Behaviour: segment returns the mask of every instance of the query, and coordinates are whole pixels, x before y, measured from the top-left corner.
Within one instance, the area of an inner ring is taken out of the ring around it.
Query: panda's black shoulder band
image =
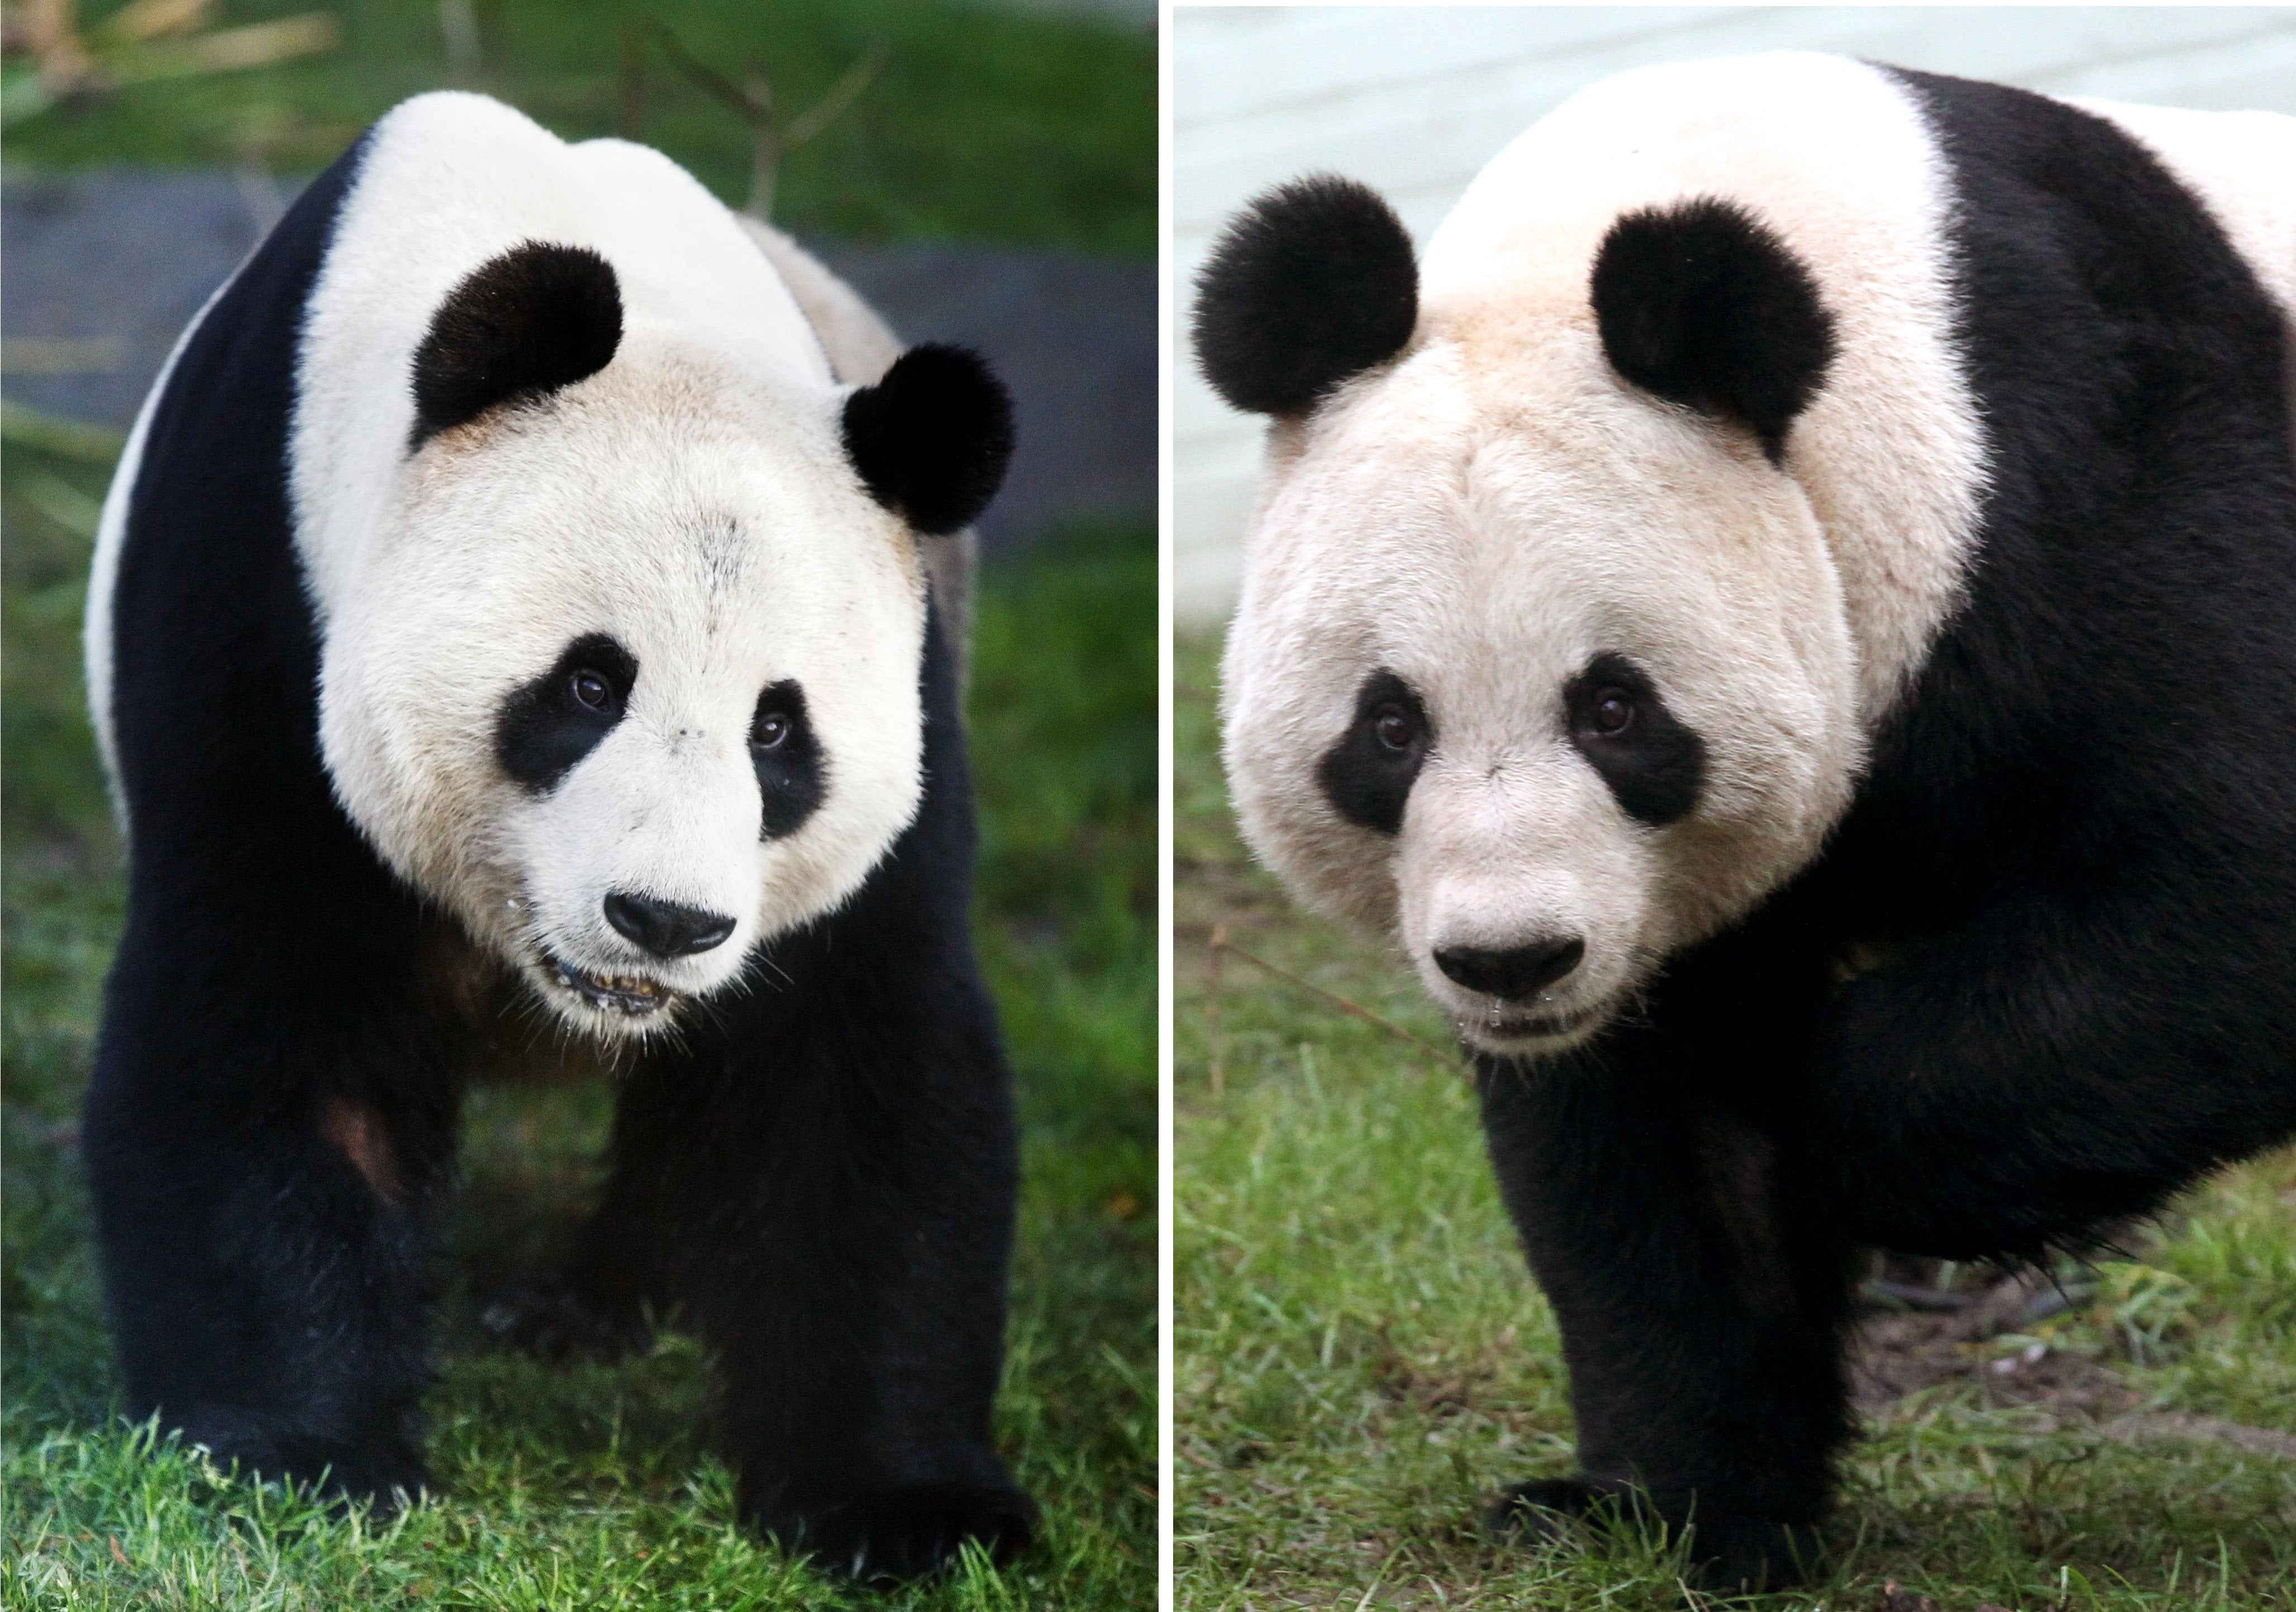
[[[1625,213],[1613,223],[1596,254],[1589,290],[1605,354],[1622,379],[1659,397],[1751,426],[1774,463],[1781,458],[1786,431],[1821,387],[1834,354],[1834,326],[1812,273],[1784,241],[1741,205],[1717,198],[1702,198]]]
[[[1397,356],[1408,342],[1417,319],[1417,274],[1411,240],[1391,208],[1367,186],[1335,176],[1316,175],[1262,195],[1228,225],[1198,278],[1193,335],[1201,372],[1223,398],[1240,410],[1285,418],[1305,414],[1337,385]]]
[[[594,374],[611,360],[622,336],[622,307],[616,274],[603,257],[584,247],[528,241],[488,261],[462,280],[438,309],[415,355],[413,380],[416,412],[410,446],[417,449],[430,438],[504,403],[538,398]]]
[[[928,536],[952,534],[979,517],[1001,486],[1014,445],[1015,434],[1011,395],[980,356],[964,348],[928,342],[906,351],[878,382],[850,393],[842,410],[842,435],[848,457],[873,497]]]

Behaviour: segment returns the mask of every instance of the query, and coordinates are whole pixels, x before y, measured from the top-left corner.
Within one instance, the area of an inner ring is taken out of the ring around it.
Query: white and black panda
[[[1009,398],[975,355],[931,346],[900,354],[859,300],[784,239],[749,229],[663,156],[617,140],[570,145],[484,97],[446,93],[400,105],[311,186],[186,332],[143,409],[104,511],[86,630],[92,704],[129,840],[129,912],[108,992],[85,1133],[111,1314],[133,1415],[153,1412],[223,1460],[389,1500],[425,1484],[417,1403],[427,1384],[428,1218],[447,1176],[463,1084],[496,1060],[590,1048],[619,1083],[610,1183],[564,1282],[506,1294],[488,1323],[532,1348],[604,1347],[637,1331],[644,1307],[683,1311],[722,1362],[723,1431],[746,1521],[836,1570],[871,1579],[929,1572],[972,1538],[1001,1557],[1029,1540],[1034,1511],[990,1445],[1018,1166],[1008,1075],[967,927],[973,827],[949,633],[927,578],[962,579],[965,528],[996,490],[1013,444]]]
[[[1856,1248],[2026,1256],[2161,1202],[2202,1172],[2296,1132],[2296,473],[2292,468],[2290,333],[2296,329],[2296,118],[2098,106],[1815,54],[1788,53],[1636,70],[1582,93],[1518,139],[1476,179],[1417,263],[1394,214],[1360,185],[1316,177],[1270,192],[1233,224],[1201,277],[1194,336],[1204,373],[1235,406],[1272,417],[1264,487],[1224,667],[1225,760],[1248,840],[1305,901],[1398,939],[1472,1056],[1497,1180],[1563,1330],[1582,1475],[1511,1491],[1493,1523],[1512,1529],[1623,1493],[1694,1535],[1718,1583],[1785,1579],[1849,1430],[1840,1350]]]

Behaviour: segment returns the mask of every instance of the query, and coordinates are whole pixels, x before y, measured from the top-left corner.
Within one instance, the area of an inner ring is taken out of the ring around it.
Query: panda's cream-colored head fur
[[[1196,343],[1208,376],[1231,402],[1272,417],[1266,476],[1223,672],[1224,757],[1246,839],[1304,901],[1396,942],[1470,1046],[1506,1057],[1570,1048],[1627,1010],[1664,959],[1742,915],[1813,858],[1849,802],[1868,738],[1950,608],[1980,479],[1976,418],[1953,364],[1936,162],[1912,109],[1870,70],[1823,58],[1766,58],[1753,75],[1666,70],[1562,110],[1479,180],[1419,266],[1393,214],[1361,186],[1315,179],[1272,193],[1233,225],[1201,280]],[[1884,170],[1829,211],[1818,180],[1776,158],[1775,91],[1829,116],[1856,107]],[[1893,229],[1902,238],[1891,273],[1836,275]],[[1687,154],[1667,160],[1673,118]]]
[[[1812,854],[1836,815],[1857,757],[1853,668],[1839,586],[1807,503],[1750,438],[1736,443],[1623,397],[1577,348],[1595,345],[1592,324],[1485,369],[1457,342],[1429,339],[1382,382],[1332,399],[1308,424],[1263,508],[1225,668],[1226,757],[1247,838],[1310,903],[1392,935],[1468,1039],[1503,1051],[1575,1039],[1617,1012],[1660,958],[1731,920]],[[1393,830],[1355,820],[1333,799],[1332,773],[1351,732],[1385,714],[1364,691],[1382,674],[1400,685],[1419,757]],[[1585,751],[1590,742],[1628,743],[1660,710],[1697,744],[1693,802],[1661,823],[1638,820]],[[1573,943],[1582,957],[1550,986],[1508,997],[1452,977],[1439,959]],[[1648,682],[1627,732],[1611,741],[1574,736],[1573,685],[1612,659]]]
[[[678,1004],[734,986],[755,945],[826,912],[854,893],[915,814],[922,790],[920,670],[928,606],[922,545],[964,524],[994,489],[1011,438],[1004,394],[969,354],[922,348],[857,391],[840,386],[788,290],[751,238],[691,180],[652,153],[611,142],[569,148],[496,103],[454,94],[413,102],[377,127],[307,318],[292,463],[299,544],[322,625],[321,744],[339,800],[389,863],[523,977],[567,1024],[602,1036],[643,1035],[676,1022]]]

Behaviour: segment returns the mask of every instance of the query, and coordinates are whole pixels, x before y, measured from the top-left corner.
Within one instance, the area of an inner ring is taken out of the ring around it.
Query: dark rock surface
[[[990,551],[1008,551],[1062,520],[1097,517],[1153,520],[1157,488],[1157,309],[1154,265],[981,246],[869,246],[807,242],[882,313],[904,340],[959,341],[986,353],[1015,391],[1021,441],[1005,489],[980,524]],[[40,410],[125,429],[184,325],[254,244],[289,192],[263,180],[210,171],[165,173],[118,170],[12,177],[0,185],[0,329],[9,346],[5,395]]]

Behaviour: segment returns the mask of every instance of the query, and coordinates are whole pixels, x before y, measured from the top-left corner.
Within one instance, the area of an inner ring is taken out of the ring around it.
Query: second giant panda
[[[1514,1529],[1623,1493],[1681,1527],[1723,1584],[1788,1578],[1849,1430],[1841,1346],[1859,1247],[1960,1256],[2030,1255],[2157,1206],[2202,1173],[2296,1133],[2296,475],[2292,464],[2290,333],[2296,329],[2296,119],[2070,103],[2013,89],[1805,53],[1630,71],[1565,102],[1485,168],[1417,260],[1393,212],[1359,184],[1314,177],[1268,193],[1233,223],[1201,278],[1194,343],[1204,373],[1232,405],[1270,418],[1265,481],[1224,666],[1225,760],[1247,839],[1304,900],[1398,941],[1472,1059],[1497,1182],[1563,1332],[1581,1473],[1512,1490],[1494,1520]]]

